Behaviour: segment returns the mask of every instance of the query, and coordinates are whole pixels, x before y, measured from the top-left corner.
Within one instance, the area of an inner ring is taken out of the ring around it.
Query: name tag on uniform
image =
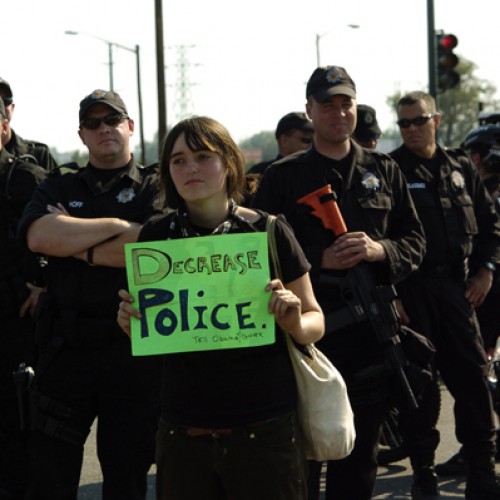
[[[426,184],[424,183],[408,183],[409,190],[410,189],[426,189]]]

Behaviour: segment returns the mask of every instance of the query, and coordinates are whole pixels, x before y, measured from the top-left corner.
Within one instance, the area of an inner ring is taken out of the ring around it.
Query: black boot
[[[454,455],[444,463],[438,464],[436,465],[435,469],[438,476],[446,477],[451,476],[466,476],[468,473],[468,466],[462,449],[460,449],[459,452]]]
[[[442,498],[439,494],[437,477],[434,466],[420,466],[415,468],[414,469],[413,482],[411,488],[411,496],[412,500],[436,500]]]
[[[500,485],[495,476],[495,472],[485,473],[471,473],[467,479],[465,491],[465,496],[466,500],[496,500],[500,499]]]

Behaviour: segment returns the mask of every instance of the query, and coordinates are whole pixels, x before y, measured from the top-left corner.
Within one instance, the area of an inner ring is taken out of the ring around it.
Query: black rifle
[[[400,323],[393,301],[397,295],[393,286],[377,285],[368,264],[362,262],[347,270],[344,278],[333,277],[325,274],[321,274],[319,284],[340,286],[342,294],[346,301],[354,321],[361,321],[368,320],[385,354],[388,365],[396,375],[407,397],[410,409],[418,409],[418,404],[405,372],[405,368],[409,365],[408,361],[402,349],[399,333]],[[312,214],[321,219],[325,228],[332,230],[337,237],[348,231],[346,227],[336,202],[336,197],[329,184],[322,188],[302,198],[298,201],[313,208]]]

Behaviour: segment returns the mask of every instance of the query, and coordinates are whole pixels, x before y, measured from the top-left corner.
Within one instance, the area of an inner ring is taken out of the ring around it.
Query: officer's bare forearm
[[[141,226],[137,227],[101,244],[94,246],[92,251],[93,265],[112,267],[125,267],[125,258],[124,245],[127,243],[131,243],[136,242]],[[83,252],[84,260],[88,260],[88,251]]]
[[[27,234],[27,244],[31,251],[55,257],[68,257],[83,251],[90,247],[97,245],[107,240],[130,230],[136,226],[136,224],[117,218],[102,218],[86,219],[57,214],[48,214],[34,221],[29,228]]]

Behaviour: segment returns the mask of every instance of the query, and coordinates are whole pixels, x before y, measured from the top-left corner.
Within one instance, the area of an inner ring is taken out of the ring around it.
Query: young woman
[[[163,500],[189,500],[197,498],[208,500],[301,500],[306,498],[306,464],[295,414],[296,386],[284,336],[290,334],[299,345],[318,341],[324,333],[324,316],[313,293],[308,272],[310,267],[289,226],[279,218],[276,230],[277,247],[284,280],[272,279],[265,287],[271,294],[268,310],[274,315],[277,327],[275,344],[266,346],[164,355],[161,417],[157,440],[157,498]],[[152,241],[217,234],[266,231],[266,213],[237,206],[245,187],[244,161],[240,151],[225,128],[215,120],[205,117],[195,117],[180,121],[166,137],[161,160],[161,177],[168,204],[174,211],[146,223],[139,236],[139,241]],[[140,318],[139,312],[133,308],[131,296],[122,289],[117,323],[130,336],[130,316]]]

